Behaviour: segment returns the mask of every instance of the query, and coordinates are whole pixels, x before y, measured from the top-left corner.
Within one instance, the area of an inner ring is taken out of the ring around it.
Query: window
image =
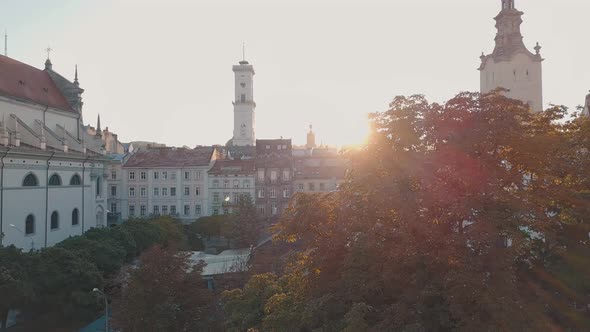
[[[163,173],[162,171],[162,179],[166,180],[168,178],[168,174],[165,170]]]
[[[303,192],[304,190],[304,185],[305,184],[302,183],[298,184],[298,190],[299,192]]]
[[[146,189],[145,187],[141,187],[140,190],[140,196],[142,197],[146,197]]]
[[[131,180],[135,180],[135,173],[136,172],[130,171],[128,175],[130,181]]]
[[[219,193],[213,193],[213,202],[215,203],[219,203]]]
[[[111,180],[115,180],[117,179],[117,175],[116,171],[111,171]]]
[[[283,170],[283,180],[285,181],[289,181],[290,177],[290,171],[288,170]]]
[[[168,194],[168,188],[162,188],[162,196],[167,196]]]
[[[219,186],[219,180],[214,180],[213,183],[213,188],[218,188]]]
[[[264,191],[263,189],[259,189],[258,192],[258,198],[264,198],[265,194],[264,196]]]
[[[111,196],[116,196],[117,194],[117,187],[115,186],[111,186]]]
[[[240,102],[241,101],[243,103],[245,103],[246,99],[246,95],[245,94],[241,94]]]
[[[263,206],[258,206],[257,209],[259,215],[261,216],[265,216],[265,207]]]
[[[224,179],[224,183],[223,188],[229,188],[230,186],[230,181],[226,179],[225,181]]]
[[[224,197],[223,204],[227,205],[228,204],[230,203],[230,194],[228,193],[224,193]]]
[[[49,182],[49,186],[61,186],[62,183],[61,178],[58,174],[54,174],[50,177]]]
[[[286,189],[283,189],[283,198],[289,198],[290,194],[290,190],[288,188],[284,188]]]
[[[239,185],[240,181],[238,180],[234,180],[233,183],[233,188],[239,188]]]
[[[233,196],[233,202],[236,206],[237,205],[239,204],[239,200],[240,196],[238,193],[235,193]]]
[[[175,180],[176,178],[176,172],[171,172],[170,174],[170,178],[171,180]]]
[[[116,214],[118,209],[117,208],[117,203],[111,203],[111,210],[110,212],[114,214]]]
[[[223,210],[223,214],[225,215],[229,215],[229,209],[225,208]]]
[[[190,180],[190,173],[189,171],[185,171],[184,174],[184,179],[186,180]]]
[[[325,185],[324,183],[320,183],[319,185],[319,189],[320,191],[324,191],[325,189]]]
[[[71,219],[72,226],[76,226],[79,225],[79,211],[76,207],[72,212],[72,221]]]
[[[129,197],[135,197],[135,189],[134,187],[130,187],[129,190]]]
[[[176,187],[171,187],[170,190],[170,196],[176,196]]]
[[[308,183],[309,192],[310,191],[314,191],[315,189],[315,184],[313,183]]]
[[[248,180],[244,180],[243,183],[243,187],[246,188],[250,188],[250,181]]]
[[[146,172],[140,172],[140,179],[142,180],[146,180],[147,178]]]
[[[190,196],[190,187],[184,187],[184,196]]]
[[[158,205],[154,205],[153,208],[153,214],[155,215],[159,215],[159,207]]]
[[[258,181],[264,181],[265,176],[263,168],[262,170],[258,170],[257,175],[258,173]]]
[[[276,191],[274,188],[270,190],[270,198],[272,199],[276,199]]]
[[[195,190],[195,196],[198,196],[196,197],[200,196],[200,187],[196,187]]]
[[[162,215],[167,215],[168,213],[168,206],[164,205],[162,207]]]
[[[96,197],[100,197],[102,193],[102,177],[97,177],[96,182]]]
[[[135,207],[134,205],[130,205],[129,208],[129,217],[134,217],[135,215]]]
[[[35,233],[35,219],[33,215],[31,214],[26,217],[25,226],[25,235],[31,235]]]
[[[145,217],[146,215],[147,209],[145,205],[141,205],[140,208],[140,215],[141,217]]]
[[[195,208],[195,215],[201,215],[201,205],[196,205]]]
[[[213,215],[219,215],[219,208],[214,208],[213,211]]]
[[[170,208],[170,215],[176,215],[176,207],[175,205],[171,205]]]
[[[275,183],[277,180],[277,171],[271,171],[270,175],[271,181],[271,183]]]
[[[32,173],[30,173],[24,178],[23,182],[23,186],[28,187],[38,186],[38,180],[36,176]]]
[[[159,178],[159,172],[155,171],[154,170],[153,175],[154,180],[158,180]]]
[[[277,208],[276,204],[274,202],[271,206],[271,211],[272,215],[276,215],[278,211]]]
[[[200,180],[201,178],[201,171],[196,171],[196,180]]]
[[[57,211],[54,211],[51,215],[50,222],[50,226],[51,230],[55,230],[59,228],[59,215]]]
[[[190,215],[190,205],[184,205],[184,215],[186,216]]]
[[[70,180],[70,186],[77,186],[81,185],[81,179],[79,175],[77,174],[74,174]]]

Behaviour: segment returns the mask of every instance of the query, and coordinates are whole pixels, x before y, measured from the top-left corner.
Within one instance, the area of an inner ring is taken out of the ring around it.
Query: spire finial
[[[243,42],[243,48],[242,46],[243,56],[243,61],[246,61],[246,44],[247,43]]]
[[[78,77],[78,66],[76,63],[75,68],[75,77],[74,82],[77,86],[79,84]]]
[[[540,55],[540,51],[542,48],[539,44],[539,42],[537,42],[535,48],[534,48],[536,52],[536,55]]]
[[[97,133],[101,131],[100,116],[100,114],[98,114],[97,123],[97,127],[96,129]]]
[[[7,31],[5,28],[4,43],[4,55],[7,56],[8,56],[7,50],[8,44],[8,38]]]
[[[47,55],[47,59],[45,63],[45,69],[48,70],[52,70],[52,64],[50,58],[50,54],[52,50],[51,47],[48,46],[47,50],[46,48]]]

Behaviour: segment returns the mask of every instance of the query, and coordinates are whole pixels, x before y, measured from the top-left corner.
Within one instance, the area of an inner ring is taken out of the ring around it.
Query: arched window
[[[31,214],[26,217],[25,226],[25,235],[31,235],[35,233],[35,219],[33,215]]]
[[[81,185],[81,179],[79,175],[77,174],[74,174],[70,180],[70,185],[73,186],[77,186]]]
[[[57,211],[54,211],[51,215],[51,222],[50,226],[51,230],[54,230],[59,228],[59,215]]]
[[[102,188],[102,179],[101,177],[97,177],[96,182],[96,196],[99,197],[101,196]]]
[[[76,207],[72,212],[72,226],[77,226],[79,223],[79,211]]]
[[[54,174],[50,177],[49,182],[49,186],[61,186],[62,184],[61,178],[58,174]]]
[[[32,173],[30,173],[24,178],[23,182],[23,186],[28,187],[38,186],[39,185],[37,177]]]

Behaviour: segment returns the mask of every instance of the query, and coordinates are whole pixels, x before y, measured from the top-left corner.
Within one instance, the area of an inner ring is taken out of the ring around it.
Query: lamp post
[[[100,295],[104,298],[105,304],[105,331],[108,332],[109,332],[108,322],[109,318],[108,313],[108,300],[106,294],[102,291],[97,288],[94,288],[93,291],[94,292]]]
[[[9,224],[9,226],[15,229],[21,233],[26,237],[26,236],[25,232],[24,232],[15,225],[13,224]],[[34,239],[35,238],[31,237],[31,250],[34,250]]]

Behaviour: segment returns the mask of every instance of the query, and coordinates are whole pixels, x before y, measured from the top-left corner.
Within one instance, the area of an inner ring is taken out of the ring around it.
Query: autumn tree
[[[430,103],[422,96],[396,97],[386,112],[371,114],[372,133],[365,147],[348,155],[351,161],[347,182],[335,193],[296,196],[278,224],[279,240],[299,243],[303,249],[280,279],[292,277],[292,281],[264,299],[264,314],[252,327],[263,327],[273,321],[272,330],[291,330],[444,331],[541,330],[549,326],[576,327],[571,319],[557,322],[545,310],[552,304],[541,300],[535,292],[523,292],[527,273],[538,267],[546,271],[546,259],[562,248],[563,225],[587,223],[588,203],[583,194],[589,187],[587,171],[589,146],[587,121],[583,119],[566,120],[567,109],[555,106],[542,113],[532,113],[526,104],[506,98],[498,91],[490,94],[462,93],[443,104]]]
[[[212,314],[215,310],[211,294],[206,287],[206,283],[201,276],[202,265],[190,261],[189,257],[190,253],[176,251],[170,248],[156,246],[144,253],[140,258],[139,267],[131,273],[128,284],[124,287],[120,296],[113,301],[113,324],[118,328],[124,331],[202,331],[212,329],[216,322]]]

